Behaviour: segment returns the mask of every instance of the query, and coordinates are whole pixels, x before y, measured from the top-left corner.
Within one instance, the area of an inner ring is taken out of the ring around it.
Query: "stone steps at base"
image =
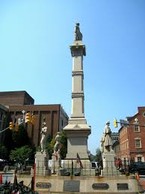
[[[48,179],[42,180],[43,179],[36,180],[36,186],[35,190],[40,194],[44,194],[48,193],[53,194],[99,194],[125,194],[123,193],[134,194],[143,193],[143,188],[139,187],[138,181],[136,180],[134,176],[127,177],[125,176],[119,176],[115,177],[104,177],[100,178],[94,177],[73,177],[73,179],[70,179],[70,177],[64,177],[61,179],[62,177],[49,177]],[[43,186],[50,186],[49,188]]]
[[[43,192],[45,191],[40,191],[39,194],[119,194],[117,193],[121,194],[125,194],[123,193],[130,194],[136,194],[143,193],[138,191],[134,192],[112,192],[114,193],[110,192],[99,192],[101,191],[97,192],[49,192],[47,191]]]

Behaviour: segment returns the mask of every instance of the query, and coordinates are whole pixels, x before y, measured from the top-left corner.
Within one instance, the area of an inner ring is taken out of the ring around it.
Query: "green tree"
[[[14,148],[18,148],[26,145],[30,145],[30,140],[28,136],[27,130],[25,129],[24,125],[19,125],[18,130],[19,131],[13,131],[12,134],[12,138],[14,146]]]
[[[67,139],[66,135],[64,131],[61,131],[60,137],[61,135],[60,140],[61,145],[60,154],[62,159],[64,159],[66,155],[67,151]],[[46,144],[46,149],[50,158],[51,158],[52,154],[54,150],[55,141],[55,137],[53,138],[49,137]]]
[[[102,154],[100,148],[97,148],[96,151],[96,161],[100,164],[102,164]]]
[[[60,139],[61,147],[60,154],[62,159],[64,159],[66,157],[67,149],[67,139],[66,134],[63,130],[61,133],[61,141]]]
[[[8,129],[9,130],[7,130],[0,134],[0,140],[1,144],[5,146],[7,148],[8,152],[13,148],[12,133],[12,131]],[[4,129],[8,127],[9,125],[10,120],[11,122],[11,118],[10,113],[6,113],[6,114],[3,119],[3,127],[2,125],[3,129]],[[9,156],[9,153],[8,154]]]
[[[89,160],[92,161],[96,161],[96,156],[92,154],[89,152]]]
[[[8,150],[7,149],[4,145],[0,145],[0,158],[3,159],[8,159]]]
[[[50,135],[49,135],[46,142],[46,147],[45,147],[47,152],[50,158],[52,156],[53,150],[53,144],[54,146],[52,139]]]
[[[31,157],[33,150],[33,149],[26,145],[27,146],[25,146],[18,148],[15,149],[10,152],[10,158],[11,160],[15,160],[17,163],[24,164],[24,163],[26,160],[27,159]]]

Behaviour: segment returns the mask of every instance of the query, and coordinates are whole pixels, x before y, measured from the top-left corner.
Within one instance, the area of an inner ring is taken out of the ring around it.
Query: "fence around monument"
[[[60,167],[56,165],[55,164],[55,168],[51,163],[51,159],[46,166],[47,167],[45,167],[48,172],[46,175],[52,176],[50,175],[67,176],[98,176],[102,175],[103,169],[103,165],[101,162],[100,164],[96,163],[98,165],[92,165],[91,161],[90,163],[90,167],[88,169],[88,163],[84,163],[86,162],[82,160],[82,162],[83,166],[81,166],[79,162],[78,164],[75,160],[67,163],[62,161]],[[117,174],[125,174],[129,173],[129,169],[130,163],[129,161],[123,161],[117,162],[107,161],[105,165],[104,166],[105,172],[109,175],[116,175],[116,172],[114,170],[114,166],[118,173]],[[18,169],[17,172],[19,174],[30,175],[33,173],[31,172],[32,166],[26,166],[26,168],[24,169]],[[41,168],[44,168],[44,164],[40,164],[39,170],[41,171],[40,167]],[[9,170],[13,170],[14,169],[11,165],[9,168]],[[37,176],[37,171],[36,174]]]
[[[91,163],[90,161],[90,165],[88,168],[88,162],[81,160],[81,163],[75,160],[67,161],[62,161],[60,166],[59,167],[57,162],[53,166],[52,164],[52,160],[50,160],[47,167],[46,166],[46,170],[48,170],[48,174],[47,175],[51,176],[55,175],[62,176],[101,176],[103,171],[105,168],[105,176],[111,176],[123,174],[127,174],[128,172],[129,166],[129,162],[123,163],[123,162],[118,164],[118,163],[110,161],[107,161],[105,164],[94,162],[93,163],[96,163],[96,165],[92,165],[92,161]],[[44,165],[40,164],[40,168]],[[42,171],[42,169],[38,169],[41,171]],[[37,176],[37,172],[36,170],[36,174]],[[104,168],[103,167],[104,165]]]

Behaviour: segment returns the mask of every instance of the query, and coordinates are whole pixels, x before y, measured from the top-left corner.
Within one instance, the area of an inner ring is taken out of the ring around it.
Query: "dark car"
[[[145,162],[135,162],[129,165],[129,172],[132,173],[136,173],[137,172],[141,175],[145,175]]]

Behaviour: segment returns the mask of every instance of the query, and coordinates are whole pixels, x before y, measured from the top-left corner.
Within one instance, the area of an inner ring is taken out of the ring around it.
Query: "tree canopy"
[[[24,164],[24,163],[26,160],[27,159],[31,157],[33,150],[33,149],[26,145],[27,146],[25,146],[18,148],[15,149],[10,152],[10,159],[13,160],[14,160],[18,163]]]

